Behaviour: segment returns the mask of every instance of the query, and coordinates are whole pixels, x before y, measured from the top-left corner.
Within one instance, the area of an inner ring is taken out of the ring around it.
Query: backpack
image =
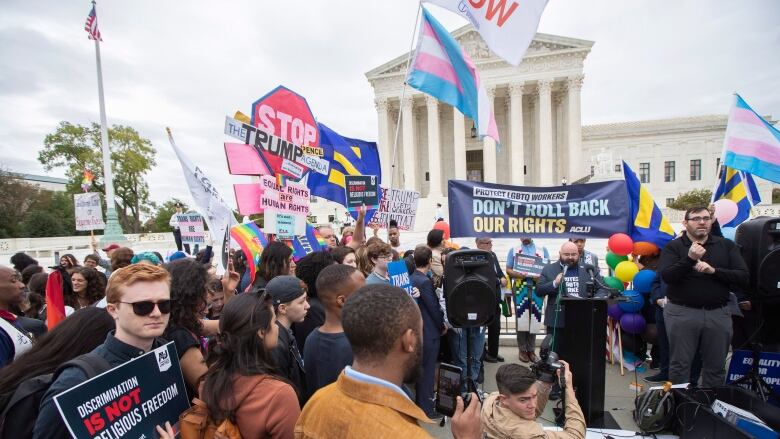
[[[219,425],[216,425],[209,415],[206,403],[198,398],[194,398],[192,406],[180,415],[179,420],[180,435],[181,439],[242,439],[238,426],[228,419],[223,420]]]
[[[11,438],[17,439],[24,438],[32,438],[34,426],[39,413],[40,403],[45,393],[63,370],[70,367],[77,367],[85,373],[88,380],[110,369],[110,364],[102,357],[96,353],[89,352],[60,365],[54,373],[41,375],[27,379],[20,384],[12,395],[0,416],[0,439]]]
[[[633,412],[633,418],[640,431],[645,434],[659,432],[668,427],[673,418],[675,411],[675,402],[671,393],[668,388],[662,388],[660,389],[648,390],[638,395],[635,400],[635,409]]]

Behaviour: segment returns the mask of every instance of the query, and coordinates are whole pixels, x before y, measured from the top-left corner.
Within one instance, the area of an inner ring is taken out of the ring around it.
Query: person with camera
[[[496,439],[528,439],[537,438],[560,439],[581,439],[585,437],[586,425],[583,413],[576,399],[572,384],[573,378],[569,364],[562,360],[554,375],[548,370],[537,370],[537,373],[522,365],[516,364],[508,364],[500,366],[496,375],[498,391],[488,395],[483,403],[481,415],[482,426],[487,438]],[[566,420],[562,431],[545,431],[537,419],[544,411],[553,382],[561,379],[561,372],[565,383],[565,398],[566,404],[564,410]]]

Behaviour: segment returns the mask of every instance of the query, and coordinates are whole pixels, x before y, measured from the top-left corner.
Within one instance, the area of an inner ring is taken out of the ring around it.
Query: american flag
[[[86,20],[85,26],[85,30],[89,35],[88,39],[102,41],[101,35],[98,26],[96,12],[94,4]]]

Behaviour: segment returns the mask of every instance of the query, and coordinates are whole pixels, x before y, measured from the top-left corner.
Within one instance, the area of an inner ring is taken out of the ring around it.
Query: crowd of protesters
[[[296,260],[286,243],[272,240],[262,251],[256,273],[247,273],[246,255],[232,251],[224,275],[215,274],[210,246],[190,254],[178,250],[165,259],[157,252],[134,253],[133,249],[113,244],[86,256],[80,263],[72,254],[62,255],[55,267],[45,267],[23,252],[11,257],[12,267],[0,265],[0,411],[4,411],[17,390],[29,380],[58,371],[38,406],[38,417],[33,425],[15,425],[13,416],[5,414],[0,427],[3,437],[62,437],[68,434],[52,397],[91,377],[78,367],[59,367],[87,353],[107,371],[167,342],[175,343],[188,397],[207,409],[209,422],[249,437],[429,437],[421,425],[441,419],[433,404],[436,364],[442,360],[462,367],[465,376],[481,381],[481,362],[466,362],[466,345],[478,353],[485,351],[487,328],[457,329],[448,324],[441,285],[448,254],[459,246],[450,242],[446,223],[439,221],[420,245],[403,244],[399,228],[391,222],[386,243],[376,235],[367,238],[363,210],[354,225],[343,228],[340,238],[332,226],[321,226],[318,230],[328,247]],[[687,327],[696,324],[682,312],[691,308],[707,314],[724,303],[699,305],[680,283],[692,281],[685,268],[695,272],[694,281],[705,283],[712,267],[704,261],[704,253],[719,254],[715,264],[738,266],[711,279],[710,288],[719,288],[719,276],[729,281],[744,281],[743,267],[735,259],[733,246],[709,235],[711,216],[706,209],[686,212],[687,233],[660,258],[659,278],[680,311],[672,316],[673,325]],[[460,398],[450,426],[456,438],[482,438],[481,406],[475,397],[467,408]],[[672,347],[670,375],[689,376],[693,358],[680,359],[684,348],[715,361],[722,353],[687,341]],[[389,284],[388,263],[404,259],[414,288],[411,295]],[[65,318],[49,330],[46,297],[59,293],[65,304]],[[518,335],[520,361],[534,361],[533,339]],[[505,361],[497,353],[497,330],[483,359],[490,362]],[[704,377],[708,384],[721,379],[719,368],[705,368]],[[508,284],[503,271],[495,259],[497,291]],[[475,247],[490,251],[492,242],[484,237],[476,240]],[[571,255],[577,261],[585,250],[583,239]],[[171,425],[158,427],[161,437],[173,436]],[[531,240],[517,247],[519,253],[534,245]],[[561,274],[550,282],[555,286],[565,281]],[[506,267],[511,278],[516,277],[511,266]]]

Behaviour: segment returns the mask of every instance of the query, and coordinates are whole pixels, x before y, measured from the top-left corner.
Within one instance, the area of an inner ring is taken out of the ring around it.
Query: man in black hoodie
[[[694,354],[698,351],[702,358],[702,387],[713,387],[724,383],[726,374],[724,365],[732,334],[731,314],[727,306],[730,291],[747,285],[749,281],[749,272],[737,246],[732,241],[710,234],[714,218],[705,206],[687,209],[683,223],[685,230],[682,236],[670,242],[663,248],[658,269],[660,276],[667,285],[667,303],[663,311],[666,328],[669,335],[670,358],[669,379],[675,384],[688,382]]]

